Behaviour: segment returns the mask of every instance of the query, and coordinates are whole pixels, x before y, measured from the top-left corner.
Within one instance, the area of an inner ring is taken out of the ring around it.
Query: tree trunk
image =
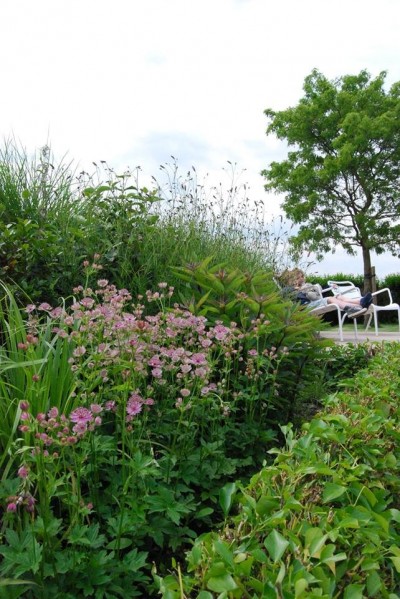
[[[364,294],[372,290],[371,285],[372,270],[370,248],[362,246],[362,251],[364,270],[364,287],[363,292]]]

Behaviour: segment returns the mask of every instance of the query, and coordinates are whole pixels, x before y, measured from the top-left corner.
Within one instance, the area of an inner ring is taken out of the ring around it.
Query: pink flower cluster
[[[48,309],[45,315],[54,318],[54,332],[71,344],[70,366],[76,377],[77,393],[83,395],[88,387],[87,382],[98,379],[104,408],[116,412],[125,402],[112,390],[132,382],[132,388],[139,389],[140,398],[129,399],[126,417],[130,420],[141,412],[146,399],[150,394],[157,402],[169,400],[171,406],[184,404],[186,389],[192,402],[216,391],[229,397],[229,377],[222,376],[222,371],[227,373],[244,359],[256,359],[256,355],[243,358],[243,334],[233,322],[228,326],[221,322],[208,327],[206,319],[176,305],[170,310],[161,310],[158,314],[146,315],[146,303],[167,299],[173,291],[164,283],[159,283],[159,291],[147,293],[145,299],[138,297],[136,304],[126,289],[119,290],[105,279],[100,279],[96,290],[79,286],[74,289],[75,300],[70,309],[57,312]],[[71,430],[73,434],[83,433],[92,426],[97,426],[96,415],[85,413],[82,407],[77,415],[70,415],[68,420],[73,423]],[[33,319],[34,308],[30,305],[29,312]],[[148,385],[153,389],[148,392]]]
[[[139,393],[135,391],[129,398],[126,407],[126,421],[129,422],[134,418],[134,416],[138,415],[142,410],[143,405],[150,406],[154,404],[154,400],[151,398],[143,399]]]
[[[34,513],[34,508],[36,501],[34,497],[27,491],[23,491],[17,495],[8,497],[6,498],[7,506],[6,511],[10,513],[14,513],[18,511],[18,508],[23,508],[26,512],[30,513]]]
[[[104,409],[98,404],[91,404],[90,409],[83,407],[79,407],[72,411],[68,417],[63,414],[59,414],[57,406],[52,408],[46,413],[38,413],[35,418],[30,414],[28,401],[20,402],[21,413],[20,418],[22,423],[18,428],[23,432],[32,432],[41,445],[47,448],[54,445],[66,446],[67,445],[73,445],[89,431],[93,431],[97,427],[101,425],[102,421],[100,414]],[[47,456],[49,451],[45,448],[44,452]]]

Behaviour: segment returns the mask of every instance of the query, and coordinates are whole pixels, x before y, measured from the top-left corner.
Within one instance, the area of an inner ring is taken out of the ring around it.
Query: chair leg
[[[358,341],[358,332],[357,319],[355,318],[353,318],[354,324],[355,340],[356,341]]]
[[[373,314],[371,311],[368,315],[368,320],[365,327],[365,332],[368,332],[371,322],[373,315]]]
[[[378,313],[375,309],[374,312],[374,318],[375,332],[375,336],[378,336]]]
[[[345,313],[342,320],[342,314],[340,309],[337,305],[338,324],[339,330],[339,339],[342,343],[343,341],[343,322],[346,316],[346,314]]]

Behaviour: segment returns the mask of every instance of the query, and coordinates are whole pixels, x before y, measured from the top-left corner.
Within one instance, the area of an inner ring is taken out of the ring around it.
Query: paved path
[[[375,330],[371,329],[366,332],[359,324],[356,338],[354,328],[343,330],[343,342],[340,342],[338,327],[333,327],[329,330],[325,330],[321,331],[321,337],[332,339],[338,343],[361,343],[367,342],[378,343],[385,341],[400,342],[400,332],[379,332],[378,336],[375,335]]]

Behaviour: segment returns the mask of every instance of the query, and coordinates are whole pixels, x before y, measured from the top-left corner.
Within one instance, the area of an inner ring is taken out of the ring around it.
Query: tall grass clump
[[[74,180],[74,173],[71,169],[71,163],[66,164],[62,161],[55,165],[50,146],[44,145],[34,156],[30,157],[25,149],[15,142],[7,141],[0,150],[0,207],[3,219],[9,222],[15,222],[21,219],[26,219],[36,221],[40,219],[42,224],[51,219],[66,219],[71,209]]]
[[[288,233],[281,218],[271,222],[267,221],[263,200],[251,202],[247,184],[242,181],[243,173],[238,173],[235,165],[230,164],[230,168],[224,170],[225,181],[218,184],[210,184],[206,177],[200,182],[195,167],[184,174],[180,172],[178,164],[176,160],[169,164],[160,166],[164,179],[156,181],[159,196],[164,200],[154,207],[159,215],[160,230],[168,231],[170,237],[171,249],[176,255],[175,264],[199,262],[211,254],[217,262],[227,262],[231,267],[252,272],[262,269],[276,271],[291,257],[288,242]]]
[[[250,202],[246,184],[241,183],[234,166],[226,175],[227,184],[210,184],[206,178],[199,183],[194,167],[182,176],[175,160],[172,164],[162,165],[160,180],[152,178],[150,186],[142,185],[140,168],[119,173],[102,160],[93,173],[82,171],[77,174],[71,164],[57,163],[47,145],[32,158],[15,143],[8,142],[0,154],[0,210],[2,218],[0,234],[0,278],[12,287],[23,303],[24,294],[32,300],[54,303],[61,296],[66,297],[79,280],[81,264],[87,257],[97,253],[101,254],[105,277],[113,281],[117,287],[126,287],[135,293],[142,293],[168,275],[170,283],[179,287],[180,283],[170,271],[170,267],[198,262],[211,255],[219,262],[226,261],[232,266],[251,272],[264,268],[279,270],[278,265],[286,263],[290,255],[287,231],[283,222],[267,222],[262,201]]]
[[[0,151],[0,279],[13,286],[21,301],[26,301],[26,296],[45,300],[55,296],[63,288],[63,280],[68,278],[76,263],[75,252],[69,252],[70,240],[74,238],[79,230],[77,226],[77,195],[78,183],[70,164],[66,164],[62,161],[56,163],[49,147],[44,145],[35,156],[31,156],[15,142],[8,140]]]

